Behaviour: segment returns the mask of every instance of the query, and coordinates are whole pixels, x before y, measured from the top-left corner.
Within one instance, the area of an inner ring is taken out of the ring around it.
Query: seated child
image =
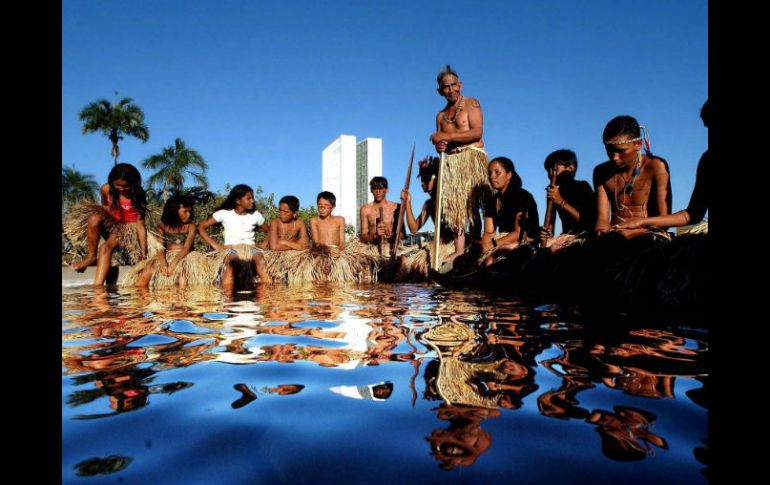
[[[167,277],[175,275],[180,288],[185,288],[187,284],[187,276],[185,271],[181,270],[181,265],[192,249],[198,227],[192,221],[194,214],[194,200],[190,197],[179,195],[173,195],[164,205],[161,221],[157,227],[156,232],[162,239],[165,251],[160,251],[142,270],[137,279],[136,286],[147,287],[156,272]]]
[[[275,251],[297,250],[306,249],[308,245],[307,229],[305,224],[297,219],[299,208],[299,201],[297,197],[288,194],[279,200],[278,218],[271,221],[268,234],[270,250]]]
[[[268,283],[272,282],[265,269],[263,251],[255,246],[255,232],[258,227],[267,232],[268,228],[264,221],[264,217],[254,207],[254,192],[248,185],[240,184],[233,187],[227,198],[213,214],[199,225],[198,232],[202,239],[217,251],[229,250],[225,259],[225,267],[222,277],[222,287],[229,290],[234,288],[235,282],[234,261],[239,255],[234,246],[244,245],[249,247],[252,263],[259,277],[260,282]],[[224,245],[214,240],[207,232],[207,228],[217,223],[221,223],[224,228]]]
[[[96,263],[97,267],[94,281],[94,285],[102,285],[106,279],[110,266],[113,253],[118,248],[124,249],[134,264],[147,256],[147,234],[145,226],[146,194],[142,186],[140,173],[134,166],[126,163],[119,163],[113,167],[108,176],[108,182],[100,187],[101,206],[84,206],[80,215],[86,217],[85,226],[88,254],[84,260],[70,266],[78,272],[84,272],[87,267]],[[69,223],[83,227],[81,223],[73,220]],[[99,247],[100,235],[106,242]]]
[[[336,204],[336,199],[335,194],[325,191],[318,194],[317,199],[318,216],[311,218],[310,223],[312,242],[318,245],[323,245],[343,251],[345,245],[345,217],[330,215]]]

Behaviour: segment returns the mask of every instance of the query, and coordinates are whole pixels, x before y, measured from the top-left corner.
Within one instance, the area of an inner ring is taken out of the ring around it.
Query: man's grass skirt
[[[481,224],[481,217],[479,211],[483,201],[491,191],[487,176],[488,160],[486,153],[480,150],[468,148],[459,153],[447,154],[442,169],[442,212],[441,217],[442,223],[455,232],[465,229],[467,220],[474,224]]]

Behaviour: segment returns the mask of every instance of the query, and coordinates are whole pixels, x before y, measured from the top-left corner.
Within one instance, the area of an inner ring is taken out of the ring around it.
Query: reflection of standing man
[[[438,93],[448,101],[445,108],[436,115],[436,132],[431,135],[430,140],[436,147],[437,152],[447,154],[442,171],[442,208],[441,221],[456,233],[456,248],[455,257],[463,252],[465,244],[465,227],[468,222],[471,239],[478,239],[481,231],[480,202],[489,190],[487,179],[487,156],[483,148],[482,134],[483,128],[483,117],[479,102],[476,98],[464,97],[462,93],[462,84],[456,72],[448,64],[437,75]]]

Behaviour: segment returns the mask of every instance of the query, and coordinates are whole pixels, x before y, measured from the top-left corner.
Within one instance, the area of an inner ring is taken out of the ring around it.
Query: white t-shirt
[[[234,210],[222,210],[214,212],[212,216],[214,220],[222,224],[224,228],[224,245],[231,245],[244,244],[255,245],[255,230],[256,226],[261,226],[264,222],[264,217],[257,210],[250,214],[246,213],[242,215],[238,215]]]

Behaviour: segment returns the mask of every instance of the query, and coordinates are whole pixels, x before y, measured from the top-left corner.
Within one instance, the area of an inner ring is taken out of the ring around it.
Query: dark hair
[[[190,221],[192,221],[194,217],[194,209],[195,201],[192,197],[184,195],[172,195],[164,205],[161,218],[161,222],[167,226],[174,228],[182,226],[182,222],[179,218],[178,211],[181,206],[186,207],[190,209]]]
[[[641,133],[639,124],[635,118],[627,115],[622,115],[614,118],[607,123],[602,136],[604,142],[608,141],[617,136],[622,135],[627,135],[633,138],[640,137]]]
[[[710,107],[708,99],[704,103],[700,112],[700,116],[703,122],[704,126],[708,128],[711,120],[711,114]]]
[[[560,149],[550,153],[546,158],[544,162],[544,167],[546,171],[550,170],[560,163],[567,163],[571,165],[575,165],[576,171],[577,169],[578,163],[576,155],[574,152],[568,149]]]
[[[332,206],[336,206],[336,198],[334,194],[332,192],[328,191],[323,191],[318,194],[317,199],[317,204],[322,198],[330,202]]]
[[[252,188],[245,184],[238,184],[232,188],[230,192],[225,200],[216,210],[231,210],[235,209],[236,205],[236,201],[244,196],[250,192],[253,193]],[[246,212],[252,212],[256,209],[251,210]]]
[[[504,169],[507,173],[512,173],[512,177],[510,181],[507,190],[516,190],[522,188],[522,181],[520,177],[516,171],[513,162],[509,158],[500,156],[502,157],[497,157],[491,160],[488,165],[489,166],[493,163],[499,163]]]
[[[458,79],[459,81],[459,77],[457,73],[457,72],[452,69],[448,63],[441,71],[437,74],[437,84],[440,86],[443,78],[448,75],[452,75]]]
[[[299,209],[299,200],[296,196],[290,195],[286,195],[280,199],[279,204],[284,203],[288,205],[289,209],[293,212],[297,212]]]
[[[388,399],[392,393],[394,387],[391,382],[385,382],[376,385],[372,387],[372,395],[379,399]],[[376,393],[377,390],[382,390],[383,392],[382,397],[377,396]]]
[[[371,179],[371,180],[369,184],[371,189],[384,188],[388,188],[388,182],[386,178],[382,176],[376,176]]]
[[[117,180],[125,180],[129,185],[130,193],[130,197],[133,207],[144,217],[147,205],[146,194],[142,186],[142,180],[141,175],[137,169],[132,165],[127,163],[119,163],[114,166],[108,175],[109,193],[111,197],[111,203],[112,207],[119,208],[119,192],[111,184]]]
[[[434,156],[428,156],[422,160],[418,162],[419,171],[417,177],[422,179],[423,177],[430,178],[430,176],[438,174],[438,166],[439,158]]]

